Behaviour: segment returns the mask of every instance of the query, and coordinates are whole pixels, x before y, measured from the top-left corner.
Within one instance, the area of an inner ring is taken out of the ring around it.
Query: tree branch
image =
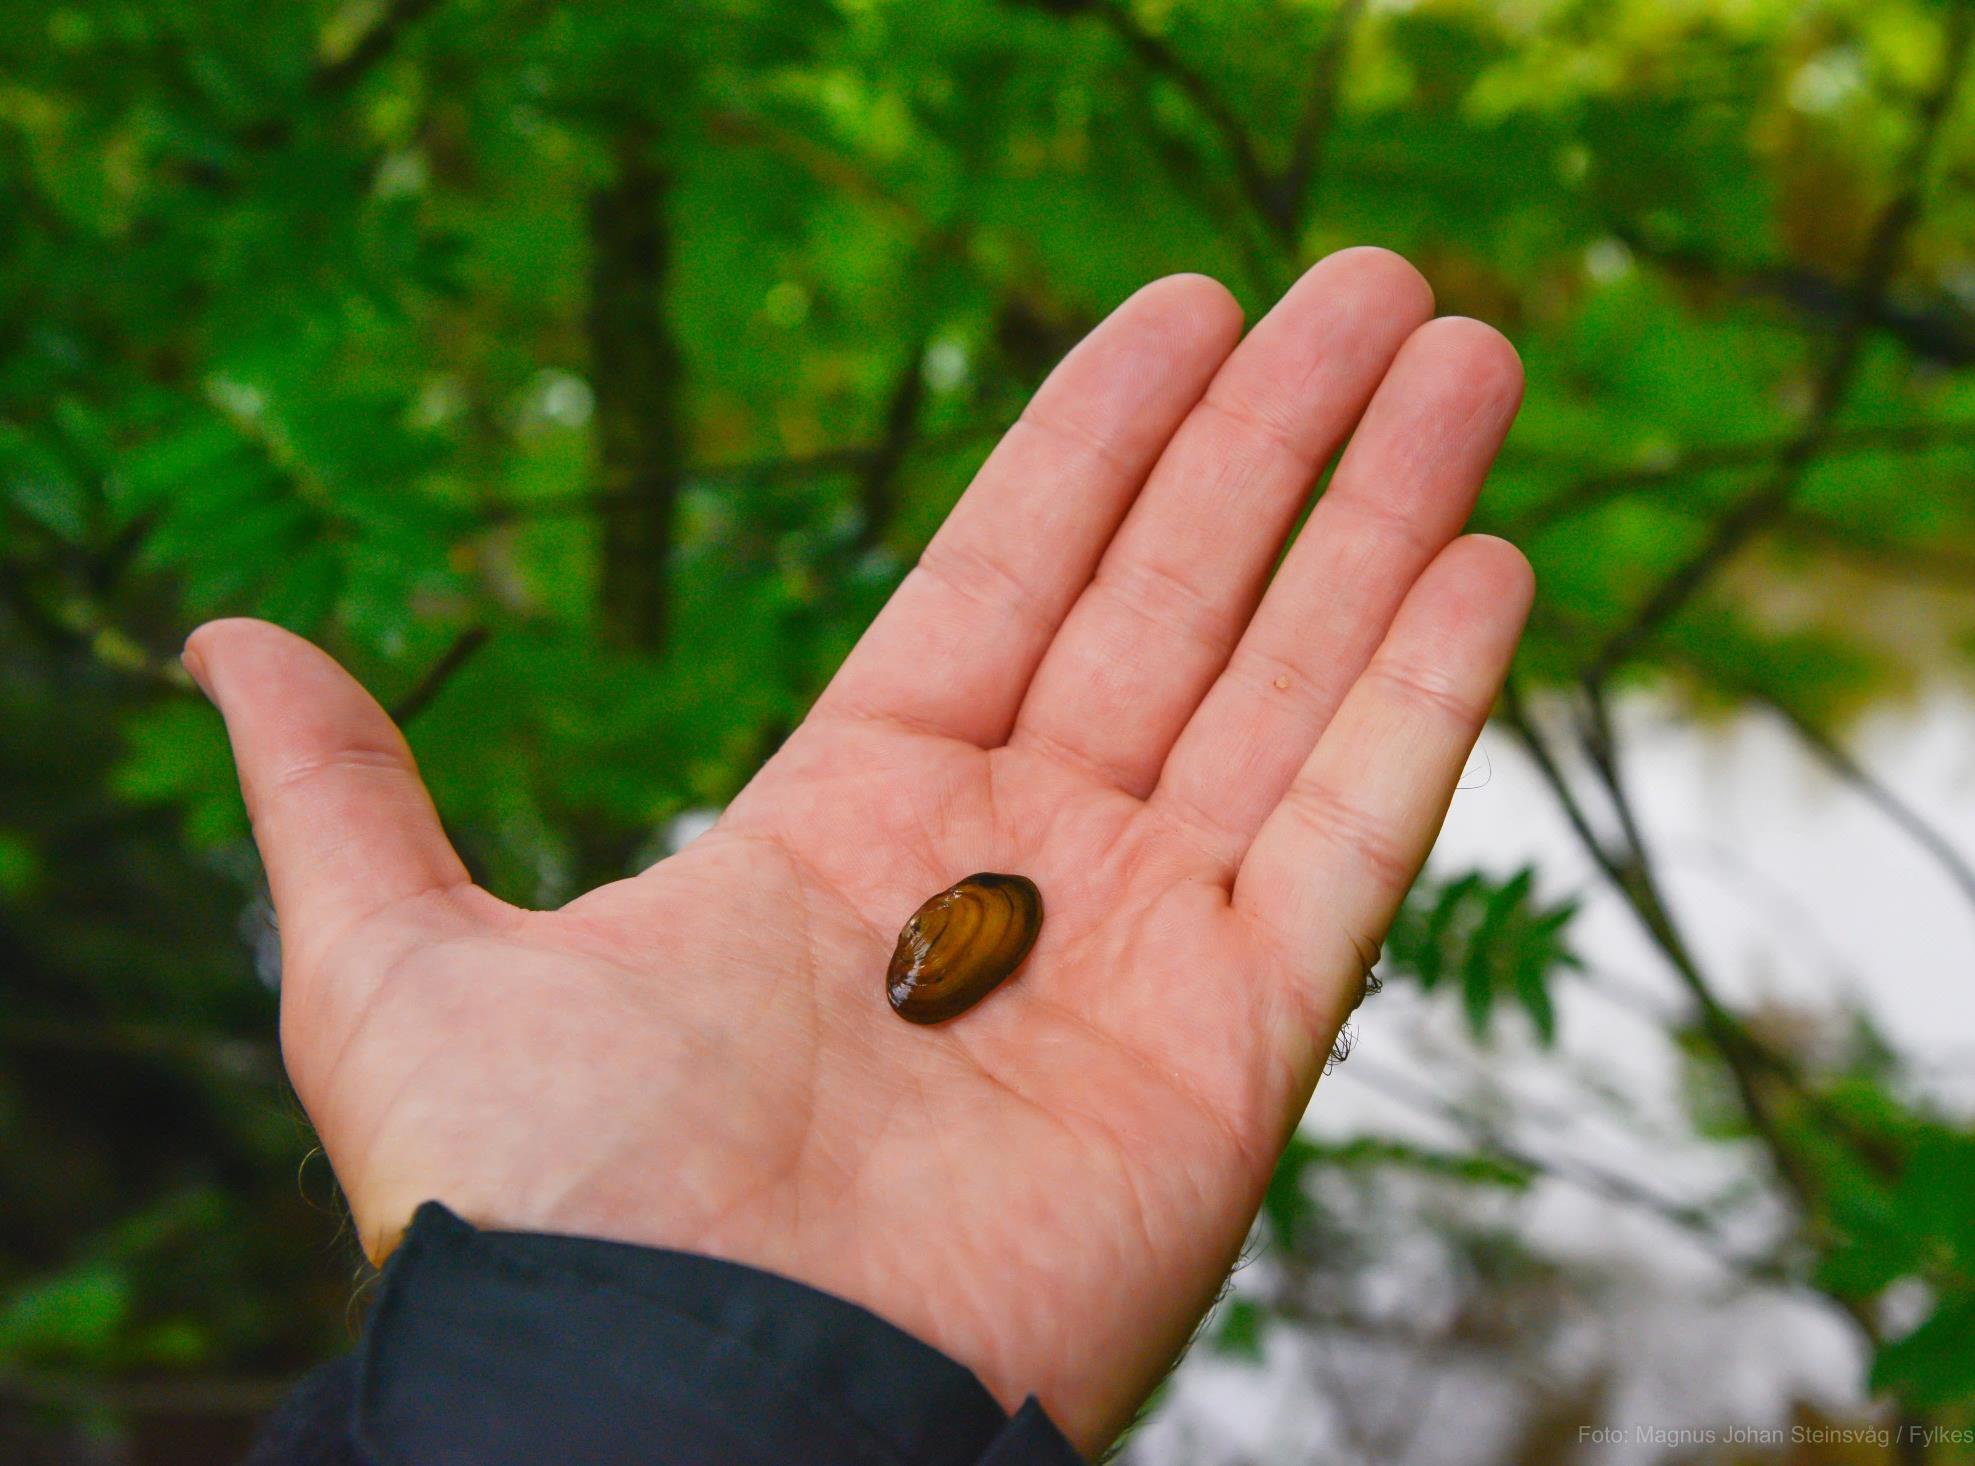
[[[1873,806],[1935,861],[1953,884],[1975,907],[1975,865],[1933,824],[1874,775],[1800,711],[1769,690],[1709,666],[1692,657],[1683,657],[1680,664],[1730,693],[1763,707],[1787,726],[1832,775]]]
[[[1785,723],[1838,780],[1849,786],[1930,855],[1970,903],[1975,906],[1975,867],[1947,837],[1855,760],[1850,754],[1795,709],[1767,692],[1747,687],[1744,694],[1759,702]]]
[[[1770,689],[1685,653],[1673,650],[1670,658],[1694,677],[1767,710],[1791,728],[1829,772],[1876,808],[1923,850],[1975,906],[1975,865],[1937,827],[1880,781],[1811,720]],[[1580,843],[1595,855],[1600,844],[1573,793],[1546,773],[1545,778],[1561,801]],[[1528,747],[1517,722],[1530,723],[1517,694],[1512,706],[1505,695],[1504,719]],[[1611,736],[1608,721],[1603,737],[1610,762]],[[1616,885],[1618,878],[1612,867],[1600,865]],[[1541,765],[1541,750],[1530,749]],[[1556,618],[1553,608],[1545,614]]]
[[[59,613],[42,604],[31,583],[36,567],[20,562],[0,562],[0,602],[10,607],[21,628],[54,654],[84,658],[132,681],[171,693],[190,693],[195,687],[176,655],[156,655],[109,621],[93,600],[71,599]]]
[[[1348,1077],[1385,1096],[1457,1128],[1482,1152],[1530,1176],[1547,1177],[1628,1208],[1643,1212],[1681,1229],[1730,1270],[1763,1282],[1791,1281],[1783,1268],[1773,1260],[1734,1253],[1723,1243],[1706,1208],[1671,1198],[1621,1173],[1607,1170],[1591,1162],[1536,1154],[1516,1145],[1467,1112],[1384,1066],[1360,1061],[1345,1071]]]
[[[1264,298],[1274,298],[1288,287],[1293,262],[1281,246],[1280,237],[1256,215],[1250,195],[1211,165],[1210,150],[1196,145],[1193,135],[1176,133],[1158,114],[1144,88],[1132,88],[1126,98],[1171,182],[1182,192],[1194,195],[1210,217],[1228,221],[1223,238],[1234,250],[1250,286]],[[1267,232],[1266,238],[1257,238],[1257,223]]]
[[[846,445],[811,453],[740,460],[687,467],[681,476],[690,482],[747,483],[865,470],[884,450],[883,439],[871,442]],[[480,512],[479,522],[489,525],[525,520],[617,514],[633,503],[627,496],[605,493],[585,493],[492,505]],[[961,425],[938,433],[914,437],[904,445],[902,456],[908,460],[913,454],[952,447],[1005,430],[1006,419],[996,418]]]
[[[1571,486],[1513,519],[1510,531],[1526,536],[1545,532],[1557,524],[1593,510],[1628,492],[1662,485],[1690,474],[1775,465],[1796,439],[1791,437],[1696,445],[1678,450],[1663,460],[1642,464],[1592,469]],[[1945,421],[1863,425],[1833,429],[1826,435],[1820,454],[1826,458],[1882,451],[1921,453],[1940,448],[1975,445],[1975,421]],[[1572,459],[1547,460],[1540,454],[1511,452],[1502,458],[1503,467],[1582,466]]]
[[[1245,125],[1205,76],[1158,35],[1145,29],[1130,8],[1129,0],[1104,0],[1095,7],[1103,22],[1150,71],[1167,79],[1189,99],[1217,134],[1247,198],[1287,250],[1295,250],[1295,231],[1280,209],[1278,185],[1261,162]]]
[[[1366,7],[1366,0],[1341,0],[1314,58],[1309,88],[1292,144],[1291,157],[1275,191],[1281,216],[1279,228],[1293,241],[1300,233],[1302,221],[1317,190],[1325,145],[1335,119],[1344,64]]]
[[[437,8],[441,0],[396,0],[358,39],[346,54],[337,60],[318,67],[311,79],[311,90],[319,97],[333,96],[347,90],[394,52],[408,30]]]
[[[1962,554],[1951,548],[1898,541],[1853,525],[1841,524],[1822,514],[1787,507],[1778,517],[1778,528],[1816,543],[1830,553],[1897,580],[1930,580],[1966,595],[1975,595],[1975,554]]]
[[[1821,273],[1796,264],[1756,266],[1728,262],[1701,252],[1656,244],[1640,229],[1626,222],[1612,222],[1608,231],[1635,253],[1676,276],[1717,288],[1726,286],[1745,294],[1777,297],[1802,316],[1823,326],[1843,321],[1856,297],[1852,288]],[[1919,358],[1955,369],[1975,362],[1975,334],[1969,314],[1953,296],[1944,293],[1933,298],[1896,300],[1889,295],[1863,303],[1871,326],[1897,339]]]
[[[423,678],[390,708],[389,716],[401,730],[418,717],[436,698],[453,677],[487,642],[491,633],[485,625],[475,625],[464,629],[428,670]]]
[[[830,191],[858,199],[891,215],[909,239],[957,260],[993,290],[1029,297],[1046,312],[1059,311],[1051,284],[1051,272],[1044,267],[1030,241],[1016,235],[988,235],[978,222],[959,216],[936,222],[925,207],[870,170],[864,162],[829,148],[770,117],[731,106],[711,114],[706,121],[707,132],[721,139],[768,147]]]
[[[1559,801],[1582,846],[1606,876],[1692,996],[1700,1013],[1701,1027],[1728,1070],[1743,1110],[1781,1178],[1807,1216],[1815,1210],[1815,1192],[1809,1176],[1784,1135],[1761,1081],[1764,1072],[1794,1077],[1792,1067],[1752,1036],[1719,999],[1667,907],[1639,835],[1639,826],[1617,769],[1602,713],[1595,715],[1605,731],[1586,740],[1588,752],[1626,831],[1627,846],[1615,851],[1598,836],[1549,745],[1529,715],[1514,679],[1504,690],[1502,715]]]
[[[888,394],[882,432],[863,460],[858,486],[859,519],[855,547],[860,554],[876,548],[882,541],[897,510],[896,480],[915,442],[918,419],[925,397],[925,358],[928,342],[922,338],[914,341],[907,351]]]
[[[1771,475],[1762,485],[1726,513],[1700,550],[1674,570],[1596,654],[1586,673],[1587,682],[1596,687],[1635,654],[1731,558],[1788,503],[1824,445],[1860,363],[1873,316],[1884,297],[1910,231],[1919,216],[1924,190],[1936,148],[1960,85],[1975,24],[1975,6],[1957,2],[1948,15],[1941,77],[1922,107],[1915,141],[1898,175],[1906,181],[1872,231],[1837,344],[1818,379],[1804,429],[1786,445]]]

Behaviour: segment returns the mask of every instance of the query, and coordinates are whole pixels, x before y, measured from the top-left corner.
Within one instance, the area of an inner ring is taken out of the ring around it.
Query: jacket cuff
[[[380,1465],[534,1466],[557,1461],[675,1466],[785,1466],[793,1461],[867,1466],[1074,1466],[1081,1460],[1032,1397],[1011,1421],[969,1370],[864,1309],[786,1278],[713,1258],[593,1239],[476,1229],[436,1202],[427,1202],[387,1265],[358,1355],[355,1436]]]

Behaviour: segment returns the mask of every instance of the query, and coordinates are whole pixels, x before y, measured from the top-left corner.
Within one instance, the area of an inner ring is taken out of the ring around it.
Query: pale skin
[[[1118,308],[1050,375],[796,733],[705,834],[676,856],[552,911],[521,910],[474,886],[446,837],[402,737],[362,687],[308,642],[258,621],[211,622],[188,641],[185,662],[224,713],[280,919],[284,1058],[373,1259],[388,1254],[420,1201],[435,1197],[481,1226],[594,1235],[711,1254],[779,1272],[859,1303],[966,1364],[1011,1409],[1032,1392],[1087,1455],[1109,1443],[1167,1368],[1223,1282],[1392,914],[1425,857],[1507,667],[1533,592],[1528,565],[1506,542],[1459,533],[1521,396],[1520,364],[1500,334],[1470,319],[1435,319],[1427,283],[1397,255],[1359,248],[1319,262],[1244,339],[1238,305],[1211,279],[1178,275],[1147,286]],[[973,1010],[937,1028],[906,1025],[886,1007],[882,976],[900,926],[930,894],[977,870],[1028,874],[1042,889],[1048,918],[1027,966]],[[1332,482],[1273,578],[1277,557],[1324,464],[1349,439]]]

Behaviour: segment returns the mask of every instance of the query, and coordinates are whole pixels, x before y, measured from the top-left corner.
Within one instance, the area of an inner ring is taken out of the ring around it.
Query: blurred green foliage
[[[1479,522],[1525,545],[1544,587],[1521,675],[1539,689],[1597,672],[1676,685],[1698,716],[1755,703],[1830,741],[1857,710],[1970,668],[1975,625],[1975,104],[1942,88],[1967,22],[1960,0],[1415,0],[1089,0],[911,5],[892,0],[306,0],[279,7],[234,0],[12,0],[0,36],[0,1366],[0,1398],[83,1415],[170,1460],[174,1406],[117,1392],[131,1378],[267,1381],[340,1347],[353,1285],[330,1199],[272,1052],[271,946],[221,730],[173,660],[184,632],[216,614],[265,615],[322,642],[401,711],[449,826],[480,878],[510,899],[551,904],[661,853],[668,820],[727,800],[795,721],[1046,368],[1112,304],[1162,271],[1211,271],[1258,313],[1314,257],[1362,241],[1403,250],[1433,279],[1442,307],[1500,323],[1525,356],[1528,401]],[[1872,1299],[1906,1279],[1935,1299],[1927,1324],[1885,1344],[1875,1383],[1928,1411],[1975,1397],[1969,1133],[1911,1098],[1895,1056],[1830,1073],[1702,1001],[1691,1047],[1725,1099],[1725,1133],[1768,1148],[1799,1221],[1777,1265],[1822,1286],[1873,1331]],[[1571,913],[1526,872],[1425,887],[1393,933],[1390,972],[1457,990],[1478,1035],[1506,998],[1550,1041]],[[1291,1254],[1308,1172],[1427,1166],[1463,1183],[1522,1175],[1498,1157],[1326,1151],[1294,1149],[1267,1214]],[[1615,860],[1613,880],[1645,910],[1649,870]]]
[[[1469,1026],[1478,1037],[1486,1033],[1498,998],[1509,998],[1523,1009],[1543,1043],[1555,1042],[1557,1019],[1550,986],[1558,974],[1584,966],[1566,942],[1566,927],[1578,908],[1570,900],[1545,907],[1532,896],[1536,872],[1528,866],[1499,882],[1476,870],[1444,883],[1419,882],[1386,941],[1386,967],[1432,991],[1444,981],[1458,987]]]

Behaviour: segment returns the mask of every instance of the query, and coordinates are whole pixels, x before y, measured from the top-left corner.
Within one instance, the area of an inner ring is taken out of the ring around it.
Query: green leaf
[[[1312,1143],[1310,1161],[1316,1163],[1354,1168],[1390,1166],[1460,1183],[1523,1189],[1531,1182],[1531,1173],[1497,1157],[1475,1153],[1445,1150],[1369,1135],[1337,1144]]]
[[[250,470],[246,447],[237,430],[221,416],[201,412],[172,432],[128,454],[110,481],[111,502],[129,517],[170,499],[190,497],[195,500],[211,496],[217,486],[236,479]]]
[[[1231,1296],[1221,1306],[1211,1338],[1212,1347],[1218,1352],[1229,1356],[1257,1362],[1262,1358],[1264,1335],[1269,1321],[1267,1311],[1252,1299]]]
[[[12,1295],[0,1309],[0,1356],[35,1364],[96,1362],[109,1352],[132,1309],[129,1283],[120,1272],[105,1264],[89,1264],[72,1272],[31,1284]]]
[[[1925,1409],[1946,1408],[1975,1398],[1975,1320],[1975,1290],[1941,1301],[1927,1320],[1910,1333],[1880,1348],[1871,1371],[1873,1388],[1894,1392],[1910,1405]]]
[[[1294,1248],[1316,1209],[1308,1190],[1307,1171],[1323,1154],[1315,1143],[1299,1134],[1293,1136],[1278,1161],[1265,1193],[1262,1210],[1276,1245]]]
[[[1544,906],[1534,895],[1535,871],[1525,868],[1500,881],[1476,871],[1443,883],[1421,882],[1410,895],[1387,944],[1387,971],[1413,977],[1426,990],[1437,988],[1449,974],[1458,974],[1462,1006],[1473,1033],[1486,1035],[1502,998],[1509,998],[1527,1015],[1541,1042],[1554,1043],[1558,1027],[1550,984],[1559,973],[1581,968],[1581,961],[1568,945],[1567,929],[1578,908],[1573,901]]]

